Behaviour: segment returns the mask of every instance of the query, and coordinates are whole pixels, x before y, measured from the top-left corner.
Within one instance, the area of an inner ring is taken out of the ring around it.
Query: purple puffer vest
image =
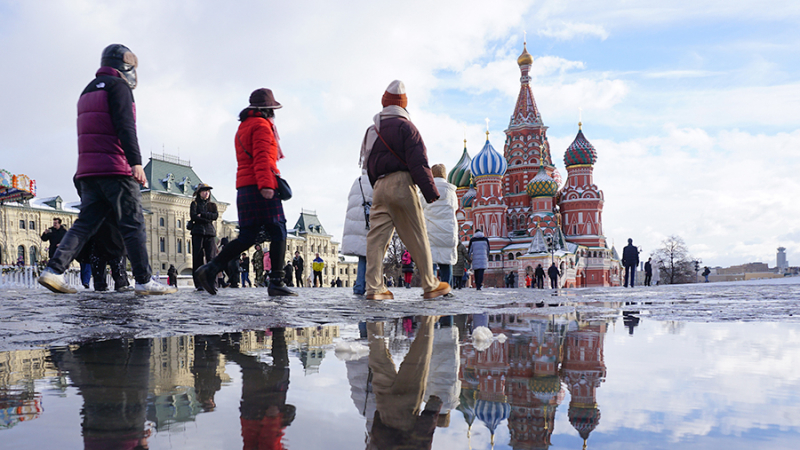
[[[78,117],[77,121],[79,158],[75,177],[80,178],[98,176],[114,176],[118,175],[131,176],[132,172],[116,132],[109,109],[108,92],[100,87],[98,82],[97,89],[82,95],[78,102]],[[103,75],[122,78],[115,69],[108,67],[101,67],[96,74],[97,78]],[[133,105],[133,116],[135,119],[135,105]]]

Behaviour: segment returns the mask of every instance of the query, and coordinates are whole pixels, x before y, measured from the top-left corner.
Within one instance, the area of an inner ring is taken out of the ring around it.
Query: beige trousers
[[[387,347],[383,334],[383,323],[367,323],[369,346],[369,367],[372,372],[372,385],[375,396],[377,410],[383,423],[393,428],[405,431],[411,430],[419,413],[428,379],[434,339],[433,332],[437,317],[426,316],[421,318],[416,335],[403,361],[397,370]]]
[[[383,262],[388,244],[395,230],[411,255],[420,274],[424,293],[435,290],[439,283],[433,271],[433,266],[425,221],[416,188],[409,172],[402,171],[391,173],[376,181],[373,192],[373,203],[370,213],[370,228],[367,238],[366,295],[380,293],[387,290],[383,280]]]

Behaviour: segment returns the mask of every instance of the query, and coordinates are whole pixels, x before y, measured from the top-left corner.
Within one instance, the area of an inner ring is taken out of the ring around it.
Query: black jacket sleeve
[[[135,117],[135,105],[132,90],[121,78],[119,81],[111,83],[107,88],[108,101],[110,113],[114,127],[129,165],[133,166],[142,164],[142,160],[136,132]]]

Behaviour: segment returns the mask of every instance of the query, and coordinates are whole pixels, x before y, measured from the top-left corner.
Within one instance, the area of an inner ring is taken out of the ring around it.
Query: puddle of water
[[[800,427],[800,325],[791,323],[690,323],[653,321],[630,313],[611,318],[578,313],[546,315],[528,313],[408,318],[356,325],[283,328],[210,336],[191,335],[152,339],[122,339],[51,348],[0,353],[0,440],[5,448],[70,448],[179,449],[184,448],[391,449],[395,448],[472,449],[684,448],[797,448]]]

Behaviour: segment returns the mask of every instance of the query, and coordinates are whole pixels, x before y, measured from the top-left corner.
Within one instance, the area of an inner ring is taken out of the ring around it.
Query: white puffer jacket
[[[440,199],[428,204],[421,195],[420,199],[426,221],[427,233],[431,249],[432,263],[453,265],[457,262],[458,226],[455,214],[457,207],[456,187],[446,181],[446,179],[436,177],[434,182],[440,194]]]
[[[364,169],[361,176],[356,179],[351,188],[348,198],[348,205],[345,219],[341,249],[342,254],[347,255],[362,256],[366,256],[366,239],[367,233],[365,213],[363,203],[365,202],[372,203],[373,190],[365,170]]]

